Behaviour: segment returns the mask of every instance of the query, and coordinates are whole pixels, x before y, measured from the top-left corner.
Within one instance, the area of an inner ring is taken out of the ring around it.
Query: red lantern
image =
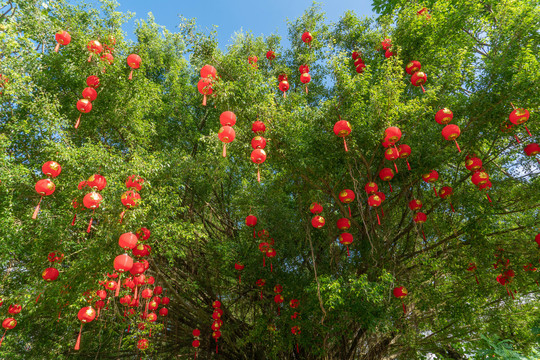
[[[439,196],[443,199],[446,199],[453,195],[453,190],[451,187],[447,186],[443,187],[442,187],[439,192]],[[453,212],[455,211],[451,202],[449,202],[452,210]]]
[[[313,38],[312,34],[306,31],[306,32],[303,33],[301,38],[303,42],[309,45],[309,47],[311,47],[311,43],[313,39]]]
[[[314,228],[319,229],[325,226],[325,219],[321,216],[318,215],[313,217],[311,223]]]
[[[396,298],[401,299],[403,309],[405,315],[406,313],[406,308],[404,303],[403,300],[408,294],[408,292],[406,288],[402,286],[401,287],[397,287],[393,289],[393,294]]]
[[[304,84],[306,84],[305,90],[306,94],[308,93],[308,89],[307,84],[311,81],[311,77],[309,73],[306,72],[306,73],[301,74],[300,79],[300,81]]]
[[[252,126],[252,131],[256,134],[262,134],[266,131],[266,127],[264,123],[261,121],[255,121]]]
[[[56,280],[57,279],[59,275],[59,271],[55,268],[49,267],[44,270],[42,274],[42,278],[47,282],[51,282]]]
[[[278,82],[284,81],[288,81],[288,76],[284,73],[280,74],[278,76]]]
[[[200,72],[200,76],[203,78],[217,78],[217,72],[215,68],[213,66],[209,65],[205,65],[201,68]]]
[[[424,174],[422,176],[423,180],[427,183],[434,183],[438,180],[439,176],[439,175],[436,170],[431,170],[430,173]],[[438,197],[437,191],[435,185],[433,185],[433,189],[436,197]]]
[[[266,280],[264,279],[259,279],[256,281],[256,285],[261,288],[260,293],[260,297],[262,300],[263,296],[263,292],[262,288],[265,286]]]
[[[349,245],[353,243],[353,238],[352,234],[345,232],[339,235],[339,240],[340,244],[345,245],[347,249],[347,255],[350,256],[349,247]]]
[[[239,271],[239,283],[241,283],[241,272],[244,268],[246,266],[238,263],[235,263],[235,270]]]
[[[442,125],[445,125],[452,121],[453,117],[453,114],[451,110],[447,108],[443,108],[436,113],[435,118],[436,122]]]
[[[100,80],[97,76],[93,75],[87,77],[86,82],[87,86],[96,89],[98,88],[100,84]]]
[[[349,151],[348,150],[345,138],[347,136],[353,131],[349,122],[344,120],[340,120],[335,123],[333,130],[335,134],[336,135],[343,138],[344,142],[345,151]]]
[[[270,61],[274,60],[276,56],[275,52],[271,50],[269,50],[266,54],[266,58]]]
[[[421,68],[421,64],[419,61],[413,60],[406,65],[406,71],[409,75],[413,75],[414,73],[419,71]]]
[[[385,139],[389,144],[393,145],[401,139],[402,134],[401,130],[397,127],[390,127],[385,130]]]
[[[197,88],[198,86],[198,90],[203,96],[202,106],[206,106],[206,97],[207,95],[211,95],[213,93],[212,82],[210,78],[201,78],[198,83]]]
[[[102,300],[104,300],[107,296],[107,294],[105,290],[104,290],[101,289],[96,291],[96,295]]]
[[[530,143],[532,144],[528,144],[524,149],[525,154],[530,157],[535,156],[540,153],[540,146],[536,143]]]
[[[79,99],[76,106],[80,113],[80,114],[74,127],[77,129],[79,127],[82,114],[83,113],[89,113],[92,109],[92,104],[90,100],[86,99]]]
[[[368,195],[370,195],[375,193],[378,191],[378,187],[376,183],[372,182],[368,182],[365,186],[365,190]]]
[[[417,212],[419,213],[416,213],[413,219],[415,223],[420,224],[422,224],[426,222],[427,220],[427,218],[426,214],[422,212]]]
[[[381,47],[382,45],[383,50],[387,50],[392,46],[391,39],[388,38],[384,39],[381,43]]]
[[[85,99],[89,100],[90,102],[94,101],[97,97],[97,93],[95,89],[91,87],[86,87],[82,92],[82,97]]]
[[[68,45],[71,41],[71,37],[69,33],[67,31],[61,30],[62,31],[58,31],[55,35],[55,39],[57,42],[57,44],[54,49],[55,52],[58,52],[60,45]]]
[[[385,150],[385,158],[390,161],[393,161],[396,173],[398,173],[398,169],[396,164],[395,161],[396,160],[399,158],[399,153],[396,147],[392,148],[390,148],[390,147]]]
[[[379,172],[379,176],[382,181],[388,181],[389,183],[389,187],[391,192],[393,192],[392,185],[391,187],[390,181],[393,179],[394,175],[393,171],[389,168],[384,168]]]
[[[130,73],[128,77],[129,80],[132,80],[133,70],[135,69],[139,69],[141,61],[142,61],[139,55],[135,54],[130,54],[127,58],[126,60],[128,65],[131,69]]]
[[[371,207],[375,207],[375,208],[381,205],[382,201],[382,200],[377,194],[373,194],[368,197],[368,205]],[[378,213],[376,212],[378,223],[380,226],[380,219]]]
[[[359,63],[356,67],[356,72],[359,73],[363,73],[365,68],[366,68],[366,65],[363,62]]]
[[[138,239],[136,235],[131,232],[130,232],[120,235],[119,240],[119,246],[125,250],[132,249],[137,245]]]
[[[262,149],[256,149],[252,151],[251,155],[251,159],[256,165],[257,163],[257,180],[260,184],[260,172],[259,165],[265,162],[266,158],[266,152]]]
[[[313,202],[310,206],[310,212],[313,214],[318,214],[322,213],[323,209],[323,208],[319,203],[315,202]]]
[[[106,64],[111,65],[114,63],[114,58],[112,54],[110,53],[104,53],[100,58],[102,62],[103,60]],[[105,66],[102,71],[105,72],[106,70]]]
[[[276,250],[274,248],[270,248],[270,246],[266,252],[266,255],[268,258],[273,259],[277,254]],[[270,265],[271,271],[272,273],[273,271],[273,265],[271,260],[270,259],[271,263],[270,261],[271,267]]]
[[[13,304],[9,306],[8,311],[9,314],[15,315],[20,313],[22,309],[22,306],[18,304]]]
[[[395,54],[391,51],[389,50],[386,50],[385,53],[385,58],[389,58]]]
[[[64,258],[64,254],[58,251],[54,252],[52,252],[48,254],[48,261],[52,263],[56,262],[61,263]]]
[[[257,217],[253,215],[248,215],[245,220],[246,226],[254,228],[253,231],[253,237],[254,239],[256,234],[255,232],[255,227],[257,224]]]
[[[458,152],[461,152],[460,148],[456,140],[458,136],[459,137],[460,133],[460,129],[457,125],[451,124],[445,126],[442,131],[442,136],[448,141],[455,141],[456,146],[458,150]]]
[[[350,204],[355,198],[355,194],[352,190],[348,189],[345,189],[339,193],[339,200],[345,204]],[[352,217],[350,206],[351,205],[348,205],[349,215],[349,217]]]
[[[130,256],[126,254],[121,254],[123,255],[118,255],[114,260],[114,267],[117,272],[121,274],[125,272],[127,272],[131,270],[133,266],[133,260]],[[119,296],[119,292],[120,286],[117,286],[115,296]],[[119,278],[119,282],[120,284],[120,280]]]
[[[164,317],[168,315],[168,309],[166,308],[161,308],[159,311],[159,315]]]
[[[466,159],[465,165],[468,170],[473,172],[479,170],[482,166],[482,160],[476,157],[471,157],[467,156]]]
[[[144,227],[141,227],[138,231],[137,229],[136,235],[139,240],[142,241],[148,240],[151,234],[150,230]]]
[[[8,330],[10,330],[16,327],[17,323],[17,321],[13,318],[7,318],[3,320],[2,325],[2,326],[5,330],[5,331],[1,339],[0,340],[0,347],[2,343]]]
[[[142,186],[144,183],[144,179],[137,175],[133,175],[129,176],[125,183],[126,188],[130,189],[133,188],[137,190],[137,191],[141,191],[142,190]]]
[[[230,126],[222,126],[218,132],[218,136],[219,140],[223,142],[223,157],[226,157],[226,144],[231,142],[234,141],[235,137],[235,133],[234,129]]]
[[[283,96],[284,98],[286,97],[286,93],[289,89],[290,86],[287,80],[284,80],[279,83],[279,90],[283,92]]]
[[[401,144],[398,149],[399,153],[399,157],[406,160],[408,170],[411,170],[411,168],[407,158],[410,156],[411,152],[411,147],[405,144]]]
[[[350,220],[346,218],[339,218],[337,222],[337,228],[340,230],[347,230],[350,228],[351,224]]]
[[[476,172],[472,175],[471,180],[473,183],[473,184],[477,186],[482,185],[488,182],[489,178],[489,176],[486,172],[481,170]]]
[[[61,167],[57,162],[53,161],[47,161],[42,167],[42,171],[44,174],[53,178],[57,177],[61,172]]]
[[[95,54],[97,55],[101,53],[103,49],[103,48],[100,42],[96,40],[92,40],[87,44],[87,48],[90,53],[88,60],[89,63],[92,59],[92,55]]]
[[[252,139],[251,144],[252,148],[255,149],[264,149],[266,145],[266,140],[264,137],[260,136],[256,136]]]
[[[95,209],[99,208],[100,204],[103,199],[101,195],[99,193],[95,192],[91,192],[91,193],[86,194],[83,199],[83,203],[86,208],[94,210],[93,211],[92,216],[89,223],[87,230],[88,234],[90,232],[93,219],[93,214],[95,213]]]
[[[539,249],[540,247],[540,233],[535,236],[535,241],[538,245]]]
[[[414,199],[410,201],[408,205],[412,212],[413,211],[417,211],[421,209],[423,205],[421,201],[422,200]]]
[[[527,109],[521,108],[514,108],[514,109],[509,116],[509,120],[512,124],[517,125],[519,125],[525,123],[529,118],[529,112]],[[528,132],[529,136],[532,136],[528,128],[525,126],[526,131]]]
[[[299,66],[299,70],[300,74],[309,73],[309,69],[310,70],[308,65],[306,63],[305,65],[301,65]]]
[[[148,339],[139,339],[137,343],[137,347],[139,350],[143,350],[143,351],[147,349],[149,345],[149,343]]]
[[[128,190],[122,194],[121,199],[122,204],[127,208],[130,209],[138,206],[141,199],[141,198],[140,194],[135,191],[132,190]]]
[[[420,71],[418,71],[412,75],[411,80],[412,85],[418,87],[419,85],[422,89],[424,93],[425,91],[423,84],[425,84],[427,80],[427,76],[424,72]]]
[[[263,229],[258,232],[258,237],[261,239],[265,239],[269,238],[270,234],[269,233],[266,229]]]
[[[35,187],[35,191],[40,195],[41,195],[40,199],[33,214],[32,219],[36,219],[40,208],[40,206],[43,196],[48,196],[54,193],[55,189],[55,185],[54,184],[51,180],[47,179],[43,179],[36,182]]]
[[[90,306],[86,307],[82,307],[78,313],[78,318],[80,322],[81,320],[81,325],[78,337],[75,345],[74,350],[79,350],[80,348],[81,337],[83,324],[86,323],[92,322],[95,318],[96,317],[96,313],[94,309]]]
[[[103,190],[106,186],[107,185],[106,178],[103,176],[99,174],[95,174],[91,176],[87,180],[86,184],[95,191],[99,191]]]
[[[220,124],[223,126],[234,126],[236,123],[236,116],[233,112],[229,111],[224,111],[220,116]]]
[[[258,58],[257,56],[249,56],[248,59],[248,63],[252,65],[252,67],[257,68],[258,68],[257,64]]]

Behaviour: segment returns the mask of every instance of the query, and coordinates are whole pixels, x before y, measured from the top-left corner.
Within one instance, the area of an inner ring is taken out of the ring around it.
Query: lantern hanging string
[[[6,329],[1,339],[0,340],[0,348],[1,346],[3,341],[7,332],[7,331]]]
[[[226,143],[223,143],[223,148],[222,155],[225,159],[227,153],[226,148]]]
[[[82,331],[83,323],[81,322],[80,330],[76,342],[74,349],[75,350],[79,350],[80,348],[81,339],[81,335]]]
[[[381,216],[384,217],[384,211],[381,205]]]
[[[87,230],[87,233],[90,233],[93,220],[94,212],[95,214],[95,209],[94,209],[90,220],[89,223]]]
[[[345,137],[343,137],[344,143],[344,147],[346,152],[348,152],[348,149]]]
[[[455,212],[454,208],[451,202],[450,201],[450,205],[452,212]]]
[[[41,196],[39,201],[34,211],[32,218],[33,219],[35,220],[37,217],[40,209],[40,205],[43,198],[43,196]]]
[[[78,118],[74,127],[75,129],[79,129],[77,128],[79,127],[82,114],[83,113],[80,113]]]
[[[407,167],[410,172],[411,169],[410,164],[409,163],[407,159],[406,158]]]
[[[379,225],[381,225],[380,218],[378,212],[376,211],[377,218],[378,224]]]
[[[478,285],[479,285],[479,281],[475,272],[474,276],[475,274],[475,279]]]
[[[520,140],[516,134],[514,134],[514,136],[518,144],[521,144]]]
[[[438,197],[438,194],[435,186],[434,184],[433,188],[435,195],[435,197]]]
[[[458,144],[457,140],[454,139],[456,146],[458,150],[458,152],[461,152],[460,148]]]
[[[118,297],[119,295],[120,288],[121,282],[121,277],[122,273],[120,273],[118,277],[118,281],[116,285],[115,297]]]
[[[488,199],[491,204],[492,201],[488,193],[486,192],[487,199]]]
[[[398,172],[398,170],[396,162],[394,160],[394,164],[396,172],[397,174]]]
[[[390,192],[394,192],[393,191],[390,181],[389,184]]]
[[[74,226],[75,224],[77,215],[76,214],[75,212],[71,225]]]
[[[347,256],[350,257],[350,254],[349,247],[347,244],[346,248],[347,246]]]
[[[511,296],[514,301],[514,297],[512,292],[510,291],[509,290],[507,285],[505,285],[505,287],[509,296]]]

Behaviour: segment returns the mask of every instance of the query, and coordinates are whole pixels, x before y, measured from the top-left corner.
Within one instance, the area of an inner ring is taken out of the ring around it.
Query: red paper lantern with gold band
[[[370,195],[375,193],[378,191],[378,187],[376,183],[372,182],[368,182],[365,186],[365,190],[368,195]]]
[[[410,75],[412,75],[417,72],[421,69],[421,64],[419,61],[413,60],[406,65],[406,72]]]
[[[427,76],[424,72],[420,71],[418,71],[412,75],[411,80],[412,85],[417,87],[419,86],[421,87],[423,92],[425,92],[425,90],[423,86],[427,81]]]
[[[342,202],[345,204],[349,204],[355,199],[355,195],[353,191],[349,189],[345,189],[341,191],[338,196],[341,202]],[[351,212],[350,205],[348,207],[349,213],[349,217],[352,217]]]
[[[394,147],[390,147],[385,150],[385,158],[388,160],[393,162],[394,164],[395,169],[396,173],[398,173],[398,169],[396,164],[395,161],[396,160],[399,158],[399,151]]]
[[[461,151],[456,139],[459,137],[461,132],[459,127],[458,126],[454,124],[449,124],[451,125],[446,125],[441,132],[443,137],[448,141],[454,141],[458,150],[458,152],[462,152]]]
[[[385,130],[385,140],[388,141],[392,146],[396,143],[401,139],[402,135],[402,134],[401,130],[397,127],[390,127]]]
[[[484,171],[481,170],[476,172],[472,175],[471,180],[473,183],[473,184],[477,186],[487,183],[488,180],[489,182],[489,175]]]
[[[219,140],[223,142],[223,154],[222,152],[223,157],[226,157],[226,144],[231,142],[234,141],[235,137],[235,133],[234,129],[230,126],[222,126],[218,132],[218,136]]]
[[[129,176],[125,183],[126,188],[130,189],[133,188],[137,190],[137,191],[141,191],[142,189],[142,184],[143,186],[145,180],[139,176],[137,175],[132,175],[130,176]]]
[[[197,86],[199,92],[203,95],[203,100],[201,105],[206,106],[207,100],[207,95],[211,95],[213,92],[212,84],[212,80],[209,78],[201,78],[198,83]]]
[[[318,215],[313,217],[311,223],[313,227],[319,229],[325,226],[325,219],[321,216]]]
[[[422,200],[414,199],[410,201],[408,205],[411,210],[414,211],[419,211],[422,207],[423,205],[421,201]]]
[[[390,181],[393,179],[394,175],[393,171],[389,168],[384,168],[379,172],[379,176],[382,181],[388,181],[389,183],[390,191],[393,192],[392,185],[391,187]]]
[[[371,207],[375,207],[375,208],[381,205],[382,203],[382,199],[376,194],[374,194],[368,197],[368,205]],[[380,219],[378,214],[376,211],[377,220],[379,225],[380,225]]]
[[[391,39],[387,38],[385,39],[381,42],[381,46],[383,50],[388,50],[392,46]]]
[[[311,77],[309,73],[305,72],[307,73],[302,73],[300,76],[300,81],[304,84],[306,84],[305,91],[307,95],[308,93],[308,89],[307,84],[311,81]]]
[[[42,272],[42,277],[45,281],[50,282],[51,282],[57,279],[59,275],[59,271],[55,268],[51,267],[47,268]]]
[[[138,239],[136,235],[131,232],[130,232],[120,235],[119,240],[119,246],[125,250],[132,249],[137,245]]]
[[[528,144],[524,149],[525,154],[530,157],[536,156],[536,155],[540,153],[540,146],[536,143],[530,143],[532,144]]]
[[[264,137],[260,136],[256,136],[252,139],[251,144],[252,148],[255,149],[264,149],[266,146],[266,140]]]
[[[406,308],[404,303],[403,300],[408,294],[408,292],[406,288],[402,286],[401,286],[393,289],[393,294],[396,298],[401,299],[403,309],[405,315],[406,313]]]
[[[80,112],[79,116],[74,127],[76,129],[79,127],[81,119],[82,114],[85,113],[89,113],[92,109],[92,103],[89,99],[84,98],[79,100],[78,101],[76,105],[77,110]]]
[[[431,170],[429,173],[425,174],[422,175],[423,180],[427,183],[433,184],[438,180],[439,176],[438,172],[434,170]],[[437,191],[435,185],[433,185],[433,189],[436,197],[438,197]]]
[[[256,134],[260,135],[265,133],[266,129],[266,128],[265,124],[261,121],[256,120],[252,125],[252,131]]]
[[[49,161],[45,163],[44,163],[42,167],[42,171],[44,174],[53,178],[57,177],[61,172],[61,165],[54,161]]]
[[[81,321],[81,325],[79,333],[74,350],[79,350],[80,348],[82,329],[84,323],[88,323],[93,321],[95,319],[96,315],[96,311],[90,306],[86,307],[84,307],[80,309],[77,316],[78,316],[79,321]]]
[[[274,60],[276,56],[275,52],[271,50],[269,50],[266,54],[266,58],[270,61]]]
[[[35,191],[41,196],[37,206],[36,207],[33,214],[32,219],[36,219],[37,218],[43,196],[48,196],[54,193],[55,189],[55,184],[49,179],[43,179],[38,181],[37,181],[35,185]]]
[[[54,49],[55,52],[58,52],[60,45],[64,45],[63,46],[67,45],[71,42],[71,38],[70,34],[66,31],[64,30],[60,30],[62,31],[58,31],[55,35],[55,39],[57,42],[57,44]]]
[[[322,205],[316,202],[313,202],[310,206],[310,212],[313,214],[318,214],[322,213],[323,209]]]
[[[512,124],[516,125],[520,125],[528,121],[530,115],[528,110],[523,108],[514,108],[514,109],[509,116],[509,120]],[[527,127],[525,126],[526,131],[527,131],[529,136],[533,136],[532,135]]]
[[[347,152],[348,150],[345,138],[347,136],[353,131],[349,122],[344,120],[340,120],[335,123],[333,130],[335,134],[336,135],[343,138],[345,151]]]
[[[354,239],[353,238],[352,234],[345,232],[339,235],[339,240],[340,244],[345,245],[347,249],[347,255],[350,256],[349,247],[350,244],[352,244]]]
[[[103,47],[99,41],[95,40],[92,40],[88,42],[87,47],[87,48],[90,53],[88,60],[89,63],[92,59],[93,54],[99,55],[103,50]]]
[[[213,79],[217,78],[217,72],[215,68],[213,66],[206,64],[201,68],[200,73],[201,78],[206,78]]]
[[[311,33],[307,31],[302,34],[301,38],[303,42],[309,45],[309,47],[311,47],[311,43],[313,39],[313,37]]]
[[[139,55],[135,54],[130,54],[126,59],[126,61],[129,67],[131,68],[130,73],[128,77],[129,80],[132,80],[133,72],[134,69],[139,69],[140,67],[141,59]]]
[[[265,162],[267,156],[265,151],[262,149],[256,149],[252,151],[251,155],[251,159],[256,165],[257,163],[257,180],[260,184],[260,170],[259,165]]]
[[[236,120],[237,120],[236,116],[233,112],[229,111],[224,111],[220,116],[220,124],[223,126],[233,126],[236,124]]]
[[[339,218],[337,222],[337,228],[340,230],[347,230],[351,227],[351,223],[349,219],[345,218]]]
[[[412,170],[408,161],[408,157],[411,155],[411,151],[412,151],[410,146],[405,144],[401,144],[398,148],[399,153],[399,157],[406,160],[406,162],[408,170]]]
[[[280,81],[278,86],[280,91],[284,92],[283,93],[283,97],[285,98],[286,96],[286,92],[289,90],[290,86],[287,80],[282,80],[284,81]]]
[[[254,228],[253,229],[253,238],[257,237],[256,236],[255,228],[257,224],[257,217],[253,215],[248,215],[245,220],[246,226]]]
[[[414,222],[418,224],[422,224],[426,222],[427,221],[427,217],[425,213],[421,212],[419,212],[415,214],[413,218]]]
[[[453,191],[452,187],[446,186],[444,187],[442,187],[439,191],[439,197],[441,197],[443,199],[449,199],[449,197],[453,195]],[[454,212],[455,211],[451,202],[449,201],[452,212]]]
[[[106,186],[107,182],[105,177],[99,174],[94,174],[87,179],[86,185],[87,185],[95,191],[99,191],[103,190]]]
[[[16,327],[17,323],[17,321],[13,318],[7,318],[3,320],[2,325],[2,326],[5,330],[3,335],[1,339],[0,340],[0,347],[2,343],[8,330],[10,330]]]
[[[471,157],[467,156],[465,161],[465,165],[468,170],[471,171],[475,171],[479,170],[482,166],[482,160],[476,157]]]
[[[445,125],[452,121],[453,117],[453,113],[450,109],[446,108],[443,108],[436,113],[435,118],[436,122],[442,125]]]

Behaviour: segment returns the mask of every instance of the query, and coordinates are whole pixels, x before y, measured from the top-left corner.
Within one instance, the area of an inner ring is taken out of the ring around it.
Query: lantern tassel
[[[348,149],[345,137],[343,138],[344,142],[344,147],[346,152],[348,152]]]
[[[518,144],[520,144],[521,143],[517,135],[514,135],[515,138]]]
[[[450,205],[452,212],[455,212],[454,208],[451,202],[450,201]]]
[[[410,171],[411,169],[410,165],[407,159],[406,161],[408,170]]]
[[[298,343],[296,343],[296,348],[298,354],[299,352],[299,350]]]
[[[42,200],[43,196],[42,195],[36,207],[32,216],[32,219],[36,220],[40,209],[40,204]]]
[[[406,307],[402,299],[402,305],[404,314],[406,315]]]
[[[395,168],[397,174],[398,172],[398,170],[397,165],[394,161],[394,164]]]
[[[423,229],[421,230],[422,232],[422,236],[423,234],[424,241],[426,241],[426,237]]]
[[[206,106],[207,100],[206,102],[207,98],[206,100],[206,94],[204,94],[203,97],[202,105],[205,106]]]
[[[526,132],[527,130],[528,135],[532,137],[532,135],[528,128],[526,127],[528,126],[525,126]]]
[[[425,90],[422,84],[421,87],[424,94],[425,92]]]
[[[382,207],[381,208],[381,216],[384,217],[384,211]]]
[[[487,198],[491,204],[492,201],[491,198],[490,198],[488,193],[486,193]]]
[[[271,272],[273,272],[273,265],[271,261],[271,267],[270,265],[271,269]]]
[[[393,191],[391,184],[389,183],[390,192],[394,192]]]
[[[1,346],[3,341],[7,332],[7,331],[6,329],[1,339],[0,340],[0,348]]]
[[[475,273],[475,278],[478,285],[479,285],[479,281],[476,274]]]
[[[93,55],[91,52],[87,61],[90,62],[91,62],[92,58],[92,54]]]
[[[218,340],[216,337],[216,354],[218,354]]]
[[[511,293],[506,285],[505,286],[505,287],[509,296],[511,296],[514,301],[514,297],[512,293],[512,291]]]
[[[100,309],[98,306],[97,318],[99,318],[100,314],[101,307]]]
[[[241,284],[241,274],[239,274],[239,284]]]
[[[74,349],[75,350],[79,350],[80,348],[81,338],[82,328],[83,324],[81,322],[81,325],[77,340],[76,339],[76,343]]]
[[[136,299],[137,298],[138,288],[137,284],[136,286],[135,284],[135,288],[134,299]]]
[[[349,247],[347,244],[347,256],[350,257],[350,254]]]
[[[125,209],[124,211],[122,211],[121,215],[120,213],[120,218],[119,223],[122,223],[125,213]]]
[[[74,226],[76,221],[76,215],[75,213],[71,224],[73,226]]]
[[[308,93],[308,89],[307,84],[305,88],[306,96]]]
[[[435,185],[433,187],[434,192],[436,197],[438,197],[438,195]]]
[[[132,80],[133,70],[131,70],[128,77],[129,80]]]
[[[260,170],[258,165],[257,172],[257,180],[260,184]]]
[[[263,298],[263,292],[261,288],[260,295],[261,301]]]
[[[36,299],[35,302],[37,304],[42,294],[41,292],[40,295],[39,293]]]
[[[265,267],[265,254],[263,254],[263,267]]]
[[[58,52],[60,47],[60,43],[57,43],[54,49],[54,52],[58,53],[56,52]]]
[[[287,92],[283,91],[283,98],[286,98],[286,93]]]
[[[82,114],[83,113],[80,113],[78,118],[74,127],[76,129],[79,127]]]
[[[458,150],[458,152],[461,152],[460,148],[457,142],[458,141],[454,139],[456,146]]]
[[[150,327],[149,333],[149,337],[151,337],[151,333],[152,329]]]
[[[115,297],[118,297],[119,295],[121,280],[121,272],[119,275],[117,284],[116,288]]]
[[[225,159],[227,153],[226,150],[226,143],[223,143],[223,150],[222,155]]]
[[[351,212],[350,205],[348,205],[349,217],[352,218],[352,213]]]
[[[256,232],[254,228],[253,231],[253,238],[256,238]]]
[[[377,212],[377,217],[378,225],[382,224],[380,222],[380,220],[379,215]]]
[[[89,224],[87,228],[87,233],[90,233],[93,220],[93,216],[92,216],[89,222]]]

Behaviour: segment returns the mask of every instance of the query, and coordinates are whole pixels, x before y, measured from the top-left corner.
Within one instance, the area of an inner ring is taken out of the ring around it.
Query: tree
[[[539,10],[535,2],[435,1],[427,14],[416,15],[421,5],[406,5],[377,19],[361,18],[349,11],[336,23],[329,23],[317,5],[289,24],[290,49],[282,48],[279,36],[257,37],[240,32],[226,51],[219,49],[214,32],[200,32],[194,19],[182,19],[175,34],[155,23],[152,17],[137,22],[135,43],[125,39],[120,27],[129,17],[117,11],[115,2],[103,1],[101,10],[58,0],[45,7],[39,1],[10,1],[2,17],[0,73],[7,78],[0,100],[0,170],[0,249],[2,316],[10,303],[23,304],[16,328],[8,332],[0,350],[4,358],[107,358],[194,356],[192,329],[202,330],[199,358],[212,358],[216,345],[211,336],[212,302],[219,298],[224,310],[218,356],[229,359],[414,359],[432,354],[440,359],[462,359],[472,354],[484,355],[485,339],[507,339],[524,356],[538,347],[538,274],[523,267],[539,260],[534,238],[539,222],[538,163],[523,154],[523,145],[537,139],[540,76],[538,24]],[[135,315],[124,320],[122,305],[112,296],[108,310],[83,329],[81,351],[72,351],[79,325],[75,314],[87,303],[84,292],[98,289],[121,250],[117,245],[119,235],[145,226],[152,231],[149,275],[154,276],[171,298],[168,317],[139,332]],[[397,125],[403,133],[402,142],[411,146],[410,172],[401,159],[391,187],[376,176],[383,167],[393,167],[384,157],[384,129]],[[91,233],[86,232],[91,211],[81,209],[74,227],[71,200],[85,194],[76,185],[98,171],[108,179]],[[43,200],[37,220],[30,219],[39,198],[33,188],[43,163],[52,159],[63,166],[53,195]],[[252,121],[265,121],[268,159],[261,167],[261,184],[256,181],[257,167],[249,159]],[[124,182],[131,175],[143,176],[142,202],[119,223]],[[270,271],[244,218],[251,213],[258,217],[257,230],[268,229],[277,252]],[[458,138],[461,152],[442,138],[434,114],[443,107],[451,108],[463,134]],[[101,82],[91,113],[83,114],[79,129],[72,128],[79,114],[75,106],[88,75],[98,75]],[[488,196],[471,185],[464,157],[474,154],[481,158],[493,184]],[[223,159],[217,135],[219,114],[228,109],[237,115],[236,138]],[[351,205],[351,255],[338,241],[337,219],[350,215],[338,196],[343,189],[352,189],[357,197]],[[501,129],[512,109],[511,103],[530,110],[529,137],[522,126],[511,128],[523,143]],[[112,47],[111,36],[115,37],[112,66],[96,59],[87,63],[86,43],[95,38]],[[197,89],[200,68],[211,63],[219,73],[206,108]],[[45,284],[41,278],[48,252],[57,250],[65,254],[58,281]],[[426,92],[412,85],[404,66],[417,59],[427,75]],[[369,208],[363,185],[374,180],[387,197],[379,210]],[[452,186],[451,203],[437,197],[421,176],[434,169],[440,175],[435,187]],[[347,153],[332,128],[340,118],[351,122]],[[321,229],[311,227],[310,203],[321,202],[326,225]],[[415,223],[408,202],[420,198],[428,220],[422,227]],[[73,41],[55,54],[53,33],[67,28]],[[137,53],[143,61],[129,82],[126,56]],[[399,285],[407,287],[406,315],[391,290]],[[360,51],[367,67],[362,74],[355,73],[351,52]],[[307,95],[297,68],[309,63],[311,78]],[[278,317],[273,288],[277,283],[283,286],[284,305]],[[510,268],[517,273],[506,290],[495,278]],[[286,72],[291,86],[285,98],[278,89],[277,76]],[[153,329],[149,348],[140,354],[134,343]],[[385,59],[380,43],[390,37],[394,56]],[[300,40],[305,30],[315,37],[309,47]],[[278,55],[271,63],[263,57],[270,48]],[[240,284],[234,263],[245,264]],[[300,300],[297,310],[287,306],[291,298]],[[255,54],[259,59],[257,68],[247,62]],[[266,279],[262,294],[254,282]],[[294,337],[290,327],[297,325],[302,332]],[[476,272],[466,271],[475,262]]]

